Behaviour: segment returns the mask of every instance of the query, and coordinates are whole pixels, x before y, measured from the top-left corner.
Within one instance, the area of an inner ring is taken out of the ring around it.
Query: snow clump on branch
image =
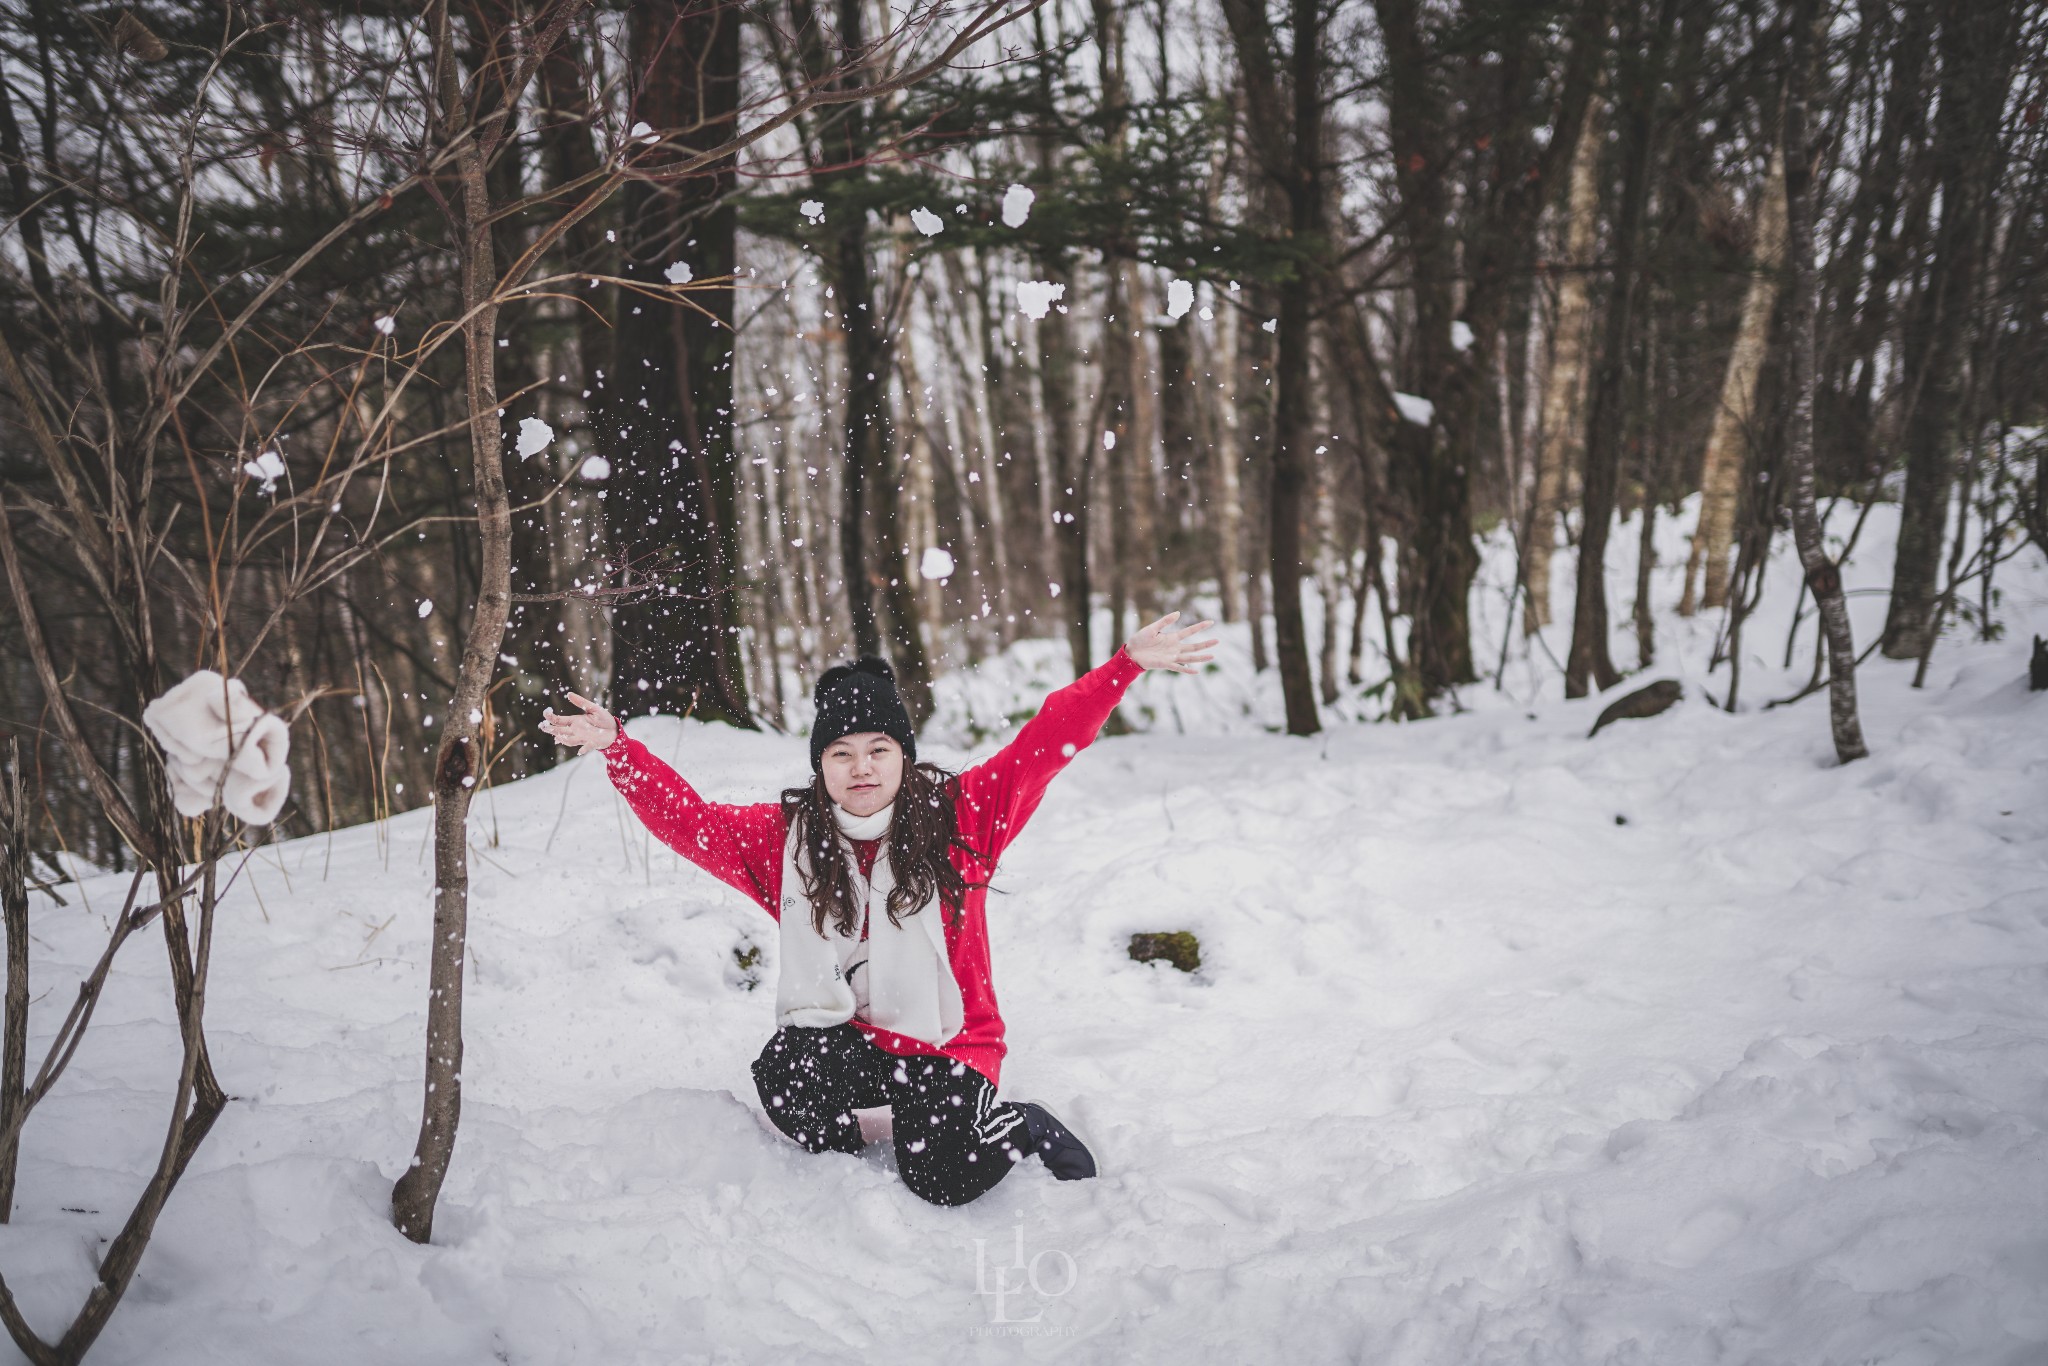
[[[249,825],[268,825],[276,819],[289,793],[289,733],[285,720],[256,703],[240,679],[226,679],[212,670],[197,671],[145,707],[142,719],[163,750],[175,808],[182,816],[200,816],[218,803]]]

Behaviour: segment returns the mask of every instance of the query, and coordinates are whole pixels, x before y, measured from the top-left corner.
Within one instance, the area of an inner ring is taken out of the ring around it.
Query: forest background
[[[0,501],[14,586],[0,638],[0,732],[21,737],[35,795],[30,843],[120,870],[137,847],[105,799],[161,806],[140,707],[194,667],[214,666],[296,716],[286,836],[366,821],[431,800],[449,743],[476,746],[464,787],[543,771],[561,757],[534,724],[565,687],[607,697],[612,708],[798,729],[817,672],[854,652],[887,654],[922,718],[934,676],[1035,636],[1064,637],[1079,672],[1146,616],[1196,599],[1251,627],[1256,663],[1280,675],[1289,731],[1314,732],[1331,714],[1427,717],[1571,621],[1568,693],[1603,690],[1656,656],[1648,602],[1607,603],[1601,564],[1618,514],[1651,546],[1659,516],[1697,515],[1685,610],[1718,615],[1723,706],[1740,706],[1737,642],[1771,541],[1794,523],[1804,392],[1818,498],[1903,505],[1885,633],[1854,650],[1923,662],[1947,623],[1995,633],[1998,561],[2048,543],[2039,375],[2048,370],[2048,138],[2042,126],[2048,12],[2013,0],[1789,6],[1681,0],[1573,4],[1138,0],[1015,4],[915,81],[900,78],[947,10],[777,4],[70,6],[19,0],[1,7]],[[1468,607],[1484,535],[1512,535],[1523,569],[1506,638],[1476,639]]]

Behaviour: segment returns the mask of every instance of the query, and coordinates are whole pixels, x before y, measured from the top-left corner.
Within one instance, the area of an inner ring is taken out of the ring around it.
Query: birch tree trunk
[[[1234,622],[1246,616],[1244,574],[1241,473],[1245,440],[1240,430],[1239,387],[1241,381],[1238,340],[1243,318],[1237,309],[1226,308],[1220,318],[1222,340],[1213,355],[1207,372],[1220,386],[1220,400],[1207,410],[1216,414],[1207,443],[1207,463],[1210,476],[1211,510],[1215,517],[1210,529],[1215,549],[1221,615],[1224,622]]]
[[[1771,158],[1764,195],[1759,203],[1751,276],[1704,457],[1701,481],[1701,508],[1688,559],[1679,612],[1690,617],[1701,606],[1711,610],[1725,606],[1729,587],[1729,557],[1759,382],[1768,347],[1771,320],[1782,284],[1786,233],[1786,169],[1781,148]],[[1696,584],[1703,566],[1704,580],[1696,598]]]
[[[1816,65],[1813,52],[1820,0],[1801,0],[1792,17],[1790,78],[1784,130],[1787,228],[1791,268],[1791,348],[1789,381],[1793,397],[1788,439],[1794,532],[1807,584],[1814,596],[1827,646],[1830,674],[1830,725],[1838,761],[1846,764],[1869,754],[1860,729],[1855,678],[1855,653],[1838,566],[1827,557],[1816,504],[1814,466],[1815,325],[1812,192],[1814,152],[1808,134],[1809,83]]]
[[[1590,99],[1570,168],[1564,269],[1559,283],[1550,366],[1544,387],[1538,437],[1536,484],[1524,560],[1526,603],[1523,626],[1531,634],[1551,624],[1551,563],[1556,534],[1565,505],[1567,473],[1580,462],[1584,441],[1584,403],[1591,318],[1588,278],[1597,244],[1600,152],[1604,137],[1601,100],[1597,94]]]

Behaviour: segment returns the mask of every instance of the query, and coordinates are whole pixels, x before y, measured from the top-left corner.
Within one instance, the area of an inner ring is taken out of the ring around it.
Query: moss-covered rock
[[[761,978],[760,968],[762,955],[760,946],[749,941],[743,941],[731,950],[736,970],[728,973],[728,981],[748,991],[752,991],[759,985]]]
[[[1141,962],[1165,961],[1181,971],[1192,973],[1200,967],[1199,941],[1193,933],[1182,931],[1134,934],[1131,938],[1128,952],[1131,959]]]

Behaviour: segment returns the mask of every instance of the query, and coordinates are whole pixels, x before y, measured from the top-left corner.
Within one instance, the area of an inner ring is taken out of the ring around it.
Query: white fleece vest
[[[937,897],[892,925],[885,904],[894,884],[886,845],[876,858],[871,879],[863,879],[849,853],[849,870],[856,896],[864,900],[868,930],[868,1024],[941,1048],[959,1033],[964,1021],[963,1000],[948,957]],[[802,869],[808,868],[808,851],[801,849],[794,822],[785,841],[779,922],[780,970],[777,998],[777,1024],[820,1028],[836,1026],[854,1018],[857,999],[842,970],[847,938],[828,917],[824,935],[814,930],[812,910],[803,891]],[[853,817],[834,805],[833,810],[841,831],[855,840],[881,839],[888,833],[894,803],[869,817]]]

